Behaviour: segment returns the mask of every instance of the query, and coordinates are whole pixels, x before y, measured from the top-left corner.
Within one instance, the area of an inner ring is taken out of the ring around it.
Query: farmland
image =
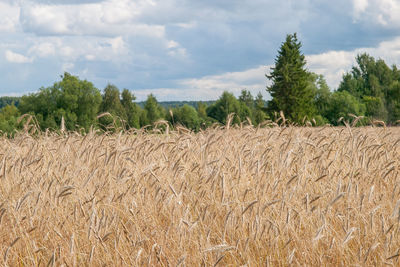
[[[35,136],[19,133],[12,139],[0,138],[0,265],[19,266],[47,265],[82,266],[147,266],[239,266],[336,265],[345,266],[358,265],[399,265],[400,197],[400,132],[399,128],[373,127],[290,127],[254,128],[249,126],[240,128],[216,128],[194,133],[183,129],[160,134],[139,131],[105,135],[91,132],[85,136],[74,133],[59,135],[47,132]]]

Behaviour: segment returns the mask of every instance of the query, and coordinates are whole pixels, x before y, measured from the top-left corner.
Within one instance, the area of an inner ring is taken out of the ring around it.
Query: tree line
[[[368,124],[376,119],[392,126],[400,119],[400,72],[395,65],[390,67],[381,59],[376,59],[366,53],[357,55],[356,64],[350,71],[344,74],[337,90],[331,91],[322,75],[315,74],[307,70],[305,57],[301,50],[302,45],[295,34],[289,34],[281,46],[270,74],[266,75],[272,84],[266,88],[272,99],[264,102],[261,92],[254,96],[247,90],[242,90],[240,96],[236,97],[225,90],[217,101],[211,102],[192,101],[180,106],[162,106],[152,94],[148,95],[147,100],[139,105],[131,91],[126,89],[121,90],[111,83],[101,91],[90,82],[68,73],[62,75],[61,80],[48,87],[41,87],[38,92],[18,97],[0,97],[0,132],[12,133],[23,127],[20,117],[24,114],[31,114],[41,129],[59,130],[61,126],[68,130],[82,130],[87,131],[92,127],[101,128],[105,130],[140,128],[151,125],[160,120],[164,120],[173,125],[180,125],[196,131],[210,126],[215,123],[225,124],[229,114],[235,113],[231,122],[235,124],[247,122],[257,126],[267,120],[275,120],[284,113],[285,119],[296,125],[303,125],[308,121],[315,125],[337,125],[358,116],[360,124]]]
[[[309,72],[305,69],[306,61],[300,50],[301,44],[298,40],[296,34],[287,36],[279,51],[275,62],[275,66],[267,77],[272,81],[272,85],[266,88],[273,98],[268,104],[268,114],[281,110],[293,122],[301,123],[305,118],[309,120],[313,117],[318,125],[329,123],[336,126],[343,121],[349,121],[356,116],[360,118],[360,124],[367,124],[374,121],[380,121],[393,126],[400,118],[400,70],[394,65],[390,67],[381,59],[376,59],[365,53],[356,56],[356,64],[351,70],[344,74],[337,90],[332,92],[327,85],[323,76]]]
[[[181,125],[195,131],[206,128],[215,123],[225,123],[227,116],[232,113],[238,114],[233,120],[234,124],[249,120],[258,125],[268,117],[264,110],[265,103],[260,92],[255,98],[248,90],[243,90],[238,99],[230,92],[224,92],[217,101],[197,102],[186,103],[182,105],[167,103],[167,108],[157,101],[156,97],[150,93],[145,102],[139,103],[135,102],[136,98],[128,89],[121,90],[114,85],[108,84],[101,93],[92,83],[65,72],[60,81],[47,88],[41,88],[37,93],[21,96],[16,103],[8,98],[3,101],[10,100],[0,110],[0,130],[10,134],[24,126],[19,119],[23,114],[33,115],[41,130],[59,130],[63,122],[66,130],[82,130],[87,131],[93,126],[107,130],[139,128],[151,125],[158,121],[163,120],[167,121],[173,125]]]

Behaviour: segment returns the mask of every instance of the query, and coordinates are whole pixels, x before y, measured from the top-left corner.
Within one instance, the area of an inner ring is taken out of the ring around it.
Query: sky
[[[287,34],[296,32],[302,44],[302,51],[306,56],[308,70],[324,75],[332,91],[338,87],[343,74],[355,64],[355,55],[366,52],[377,58],[384,59],[388,65],[400,64],[400,0],[274,0],[103,0],[0,0],[0,96],[18,96],[34,92],[59,80],[62,73],[67,72],[92,82],[101,90],[108,84],[113,84],[121,89],[126,88],[132,91],[139,101],[145,100],[148,94],[153,93],[159,101],[174,100],[215,100],[226,90],[238,96],[243,88],[256,95],[259,91],[267,98],[266,86],[269,82],[265,76],[273,65],[279,48]]]

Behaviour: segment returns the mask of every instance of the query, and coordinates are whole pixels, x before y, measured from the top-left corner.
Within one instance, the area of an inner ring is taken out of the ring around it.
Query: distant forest
[[[196,110],[198,107],[198,105],[200,102],[208,106],[213,104],[217,101],[160,101],[159,104],[165,109],[170,109],[185,106],[183,105],[188,105],[194,107]],[[146,102],[145,101],[137,102],[137,104],[142,108],[144,108]]]
[[[208,106],[213,104],[217,101],[209,101],[160,101],[159,104],[161,106],[165,109],[167,110],[169,109],[183,107],[181,106],[187,105],[191,106],[197,109],[200,102]],[[0,97],[0,109],[8,105],[15,105],[18,109],[19,102],[21,98],[22,97],[15,97],[3,96],[5,97]],[[140,106],[138,107],[144,108],[146,102],[145,101],[141,101],[136,103]]]
[[[0,109],[8,105],[14,105],[18,107],[20,99],[20,97],[15,97],[3,96],[5,97],[0,97]]]
[[[275,65],[266,77],[272,84],[266,88],[272,99],[266,102],[260,93],[254,96],[244,88],[238,97],[225,90],[217,101],[180,101],[158,102],[155,96],[150,94],[145,102],[137,102],[132,92],[126,89],[121,90],[111,83],[101,91],[90,82],[68,73],[62,75],[61,80],[48,87],[42,87],[37,92],[19,97],[0,97],[0,132],[11,134],[27,126],[28,122],[43,130],[72,130],[87,131],[93,127],[110,131],[135,128],[150,127],[156,122],[162,120],[174,125],[180,125],[196,131],[206,128],[216,123],[225,124],[229,114],[234,114],[229,122],[234,124],[247,123],[257,126],[269,121],[279,121],[299,125],[339,125],[353,120],[353,125],[365,125],[377,122],[381,124],[394,125],[400,120],[400,71],[395,65],[389,66],[381,59],[376,59],[366,53],[357,55],[356,65],[343,76],[338,89],[334,91],[329,88],[323,76],[310,72],[306,68],[305,56],[301,53],[301,43],[295,34],[289,34],[279,49],[275,61]]]

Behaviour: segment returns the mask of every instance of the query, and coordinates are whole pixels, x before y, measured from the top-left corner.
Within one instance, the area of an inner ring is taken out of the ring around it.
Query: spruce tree
[[[265,76],[272,81],[272,85],[266,88],[272,97],[272,99],[268,104],[268,109],[270,113],[283,111],[285,117],[291,120],[292,122],[301,123],[304,117],[310,118],[315,114],[314,97],[314,92],[308,85],[308,72],[305,68],[306,63],[304,55],[301,52],[301,42],[298,41],[296,33],[287,35],[286,40],[281,46],[275,61],[275,67],[273,67],[270,75]]]

